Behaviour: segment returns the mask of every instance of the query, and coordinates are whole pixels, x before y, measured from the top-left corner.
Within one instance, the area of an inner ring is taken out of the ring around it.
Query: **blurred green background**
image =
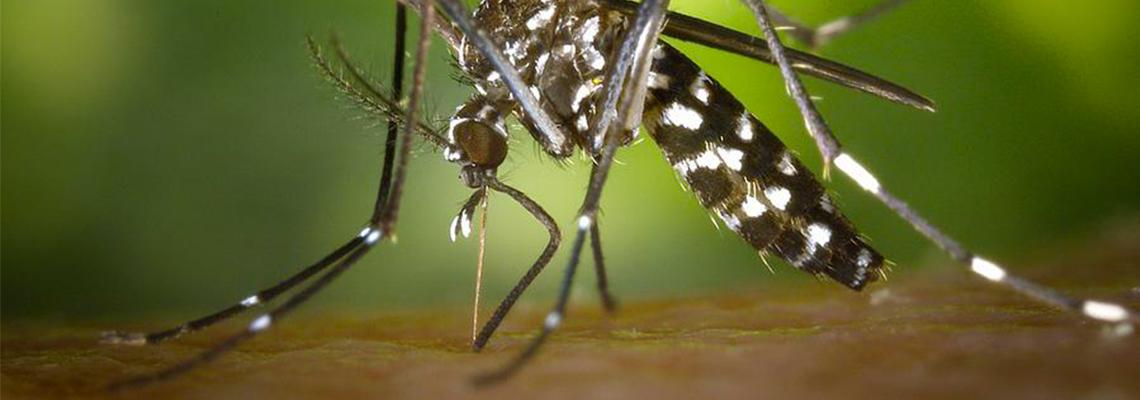
[[[331,89],[316,73],[303,46],[304,34],[337,32],[377,78],[387,81],[391,45],[391,1],[266,2],[262,1],[23,0],[2,3],[2,313],[7,321],[22,318],[77,319],[191,316],[228,304],[299,269],[359,230],[373,203],[383,132]],[[992,258],[1014,262],[1046,246],[1081,237],[1107,221],[1135,215],[1140,208],[1136,151],[1140,150],[1140,48],[1135,42],[1140,2],[1107,0],[1088,7],[1058,0],[914,1],[821,50],[822,54],[906,85],[938,101],[938,114],[919,112],[819,81],[807,82],[840,139],[892,189],[952,235]],[[813,280],[779,262],[771,275],[750,248],[728,231],[718,232],[693,197],[685,192],[651,140],[622,151],[604,197],[603,234],[614,288],[621,298],[674,295],[726,287],[762,287]],[[323,295],[311,309],[375,309],[468,304],[472,290],[476,240],[448,241],[447,226],[468,191],[457,181],[455,167],[421,145],[413,160],[397,245],[383,245]],[[819,160],[774,67],[684,44],[680,47],[735,93],[818,172]],[[543,157],[526,135],[515,131],[513,153],[501,175],[544,205],[563,227],[570,226],[585,189],[587,162],[564,167]],[[486,298],[498,299],[537,255],[545,240],[543,229],[501,195],[491,200]],[[847,213],[904,274],[946,259],[901,221],[842,177],[830,184]],[[427,94],[430,113],[442,118],[471,92],[453,81],[448,54],[438,39],[433,48]],[[733,1],[676,0],[672,8],[756,33],[747,9]],[[818,22],[864,9],[872,0],[772,2],[803,21]],[[535,304],[550,298],[566,256],[561,252],[524,301]],[[594,303],[592,273],[584,269],[575,302]]]

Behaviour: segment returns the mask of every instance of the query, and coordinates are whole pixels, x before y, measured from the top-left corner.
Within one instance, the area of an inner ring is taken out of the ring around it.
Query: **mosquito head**
[[[482,177],[488,174],[493,175],[498,166],[505,160],[508,150],[507,137],[502,110],[482,96],[476,96],[458,108],[451,119],[447,137],[448,146],[445,152],[445,158],[462,166],[460,178],[468,186],[474,188],[482,186]]]

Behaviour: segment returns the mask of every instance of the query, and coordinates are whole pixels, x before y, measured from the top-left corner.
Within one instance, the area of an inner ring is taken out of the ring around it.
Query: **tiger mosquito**
[[[316,279],[271,310],[253,319],[247,328],[188,360],[153,373],[113,383],[115,389],[171,378],[209,361],[262,332],[331,283],[380,242],[394,236],[413,137],[418,137],[442,151],[445,159],[460,166],[459,180],[474,191],[450,224],[451,237],[470,234],[472,216],[489,191],[504,193],[528,211],[550,234],[546,247],[476,335],[472,348],[482,350],[519,297],[552,259],[563,238],[554,218],[521,191],[498,180],[497,170],[508,154],[506,119],[513,116],[550,157],[563,160],[579,149],[593,160],[587,191],[576,220],[576,229],[556,302],[531,343],[504,367],[476,377],[476,382],[490,383],[510,376],[528,362],[563,321],[574,276],[588,235],[604,307],[611,312],[616,306],[607,284],[597,217],[600,197],[617,149],[634,142],[643,126],[699,202],[762,255],[774,254],[802,271],[831,279],[856,291],[885,276],[884,257],[869,245],[837,207],[817,178],[726,89],[677,49],[657,38],[662,34],[777,65],[823,159],[825,179],[833,165],[975,275],[1043,302],[1099,321],[1129,328],[1139,319],[1134,311],[1110,302],[1073,298],[1008,273],[1001,265],[968,251],[884,188],[877,178],[843,149],[815,107],[797,74],[807,74],[921,110],[934,111],[934,103],[910,90],[842,64],[784,47],[772,22],[792,27],[789,35],[815,48],[904,1],[886,0],[869,11],[813,29],[797,23],[758,0],[745,0],[762,32],[763,39],[667,10],[668,0],[591,0],[560,2],[536,0],[482,0],[473,15],[457,0],[436,1],[449,22],[435,18],[436,9],[426,0],[398,0],[396,19],[396,46],[390,91],[371,83],[334,38],[332,45],[341,70],[331,63],[311,37],[307,43],[318,70],[359,107],[389,122],[378,193],[372,216],[359,234],[302,271],[225,309],[166,330],[150,333],[106,332],[105,342],[137,345],[158,343],[210,326],[276,298],[310,279]],[[447,41],[464,76],[478,92],[457,109],[444,130],[420,121],[417,111],[423,89],[426,51],[432,29]],[[422,15],[411,92],[402,104],[406,7],[413,6]]]

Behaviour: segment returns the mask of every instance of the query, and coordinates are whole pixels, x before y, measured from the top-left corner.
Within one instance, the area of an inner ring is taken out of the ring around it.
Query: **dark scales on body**
[[[879,277],[884,259],[859,236],[850,222],[838,211],[820,183],[759,120],[755,119],[733,95],[704,73],[692,60],[662,41],[652,51],[644,118],[645,127],[702,204],[762,254],[773,253],[806,272],[827,276],[857,291]],[[603,138],[590,136],[590,126],[600,107],[602,79],[628,20],[619,12],[600,7],[596,2],[487,1],[476,11],[475,18],[502,46],[505,54],[543,107],[571,137],[543,137],[520,107],[512,101],[499,73],[470,45],[462,47],[458,63],[474,81],[479,94],[471,99],[452,120],[451,125],[469,124],[473,117],[463,112],[477,107],[487,111],[483,126],[502,126],[501,115],[513,112],[552,158],[568,157],[575,146],[588,154],[596,155]],[[620,141],[626,145],[636,138],[636,129]],[[448,160],[461,162],[459,152],[448,151]]]

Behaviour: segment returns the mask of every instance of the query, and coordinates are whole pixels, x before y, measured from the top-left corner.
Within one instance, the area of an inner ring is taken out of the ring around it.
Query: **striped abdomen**
[[[825,275],[857,291],[880,275],[883,258],[859,236],[852,225],[834,206],[825,190],[810,171],[802,165],[772,133],[749,113],[737,99],[680,52],[662,42],[654,51],[645,114],[645,125],[669,161],[698,197],[702,205],[718,215],[723,222],[763,254],[774,253],[803,271]]]

